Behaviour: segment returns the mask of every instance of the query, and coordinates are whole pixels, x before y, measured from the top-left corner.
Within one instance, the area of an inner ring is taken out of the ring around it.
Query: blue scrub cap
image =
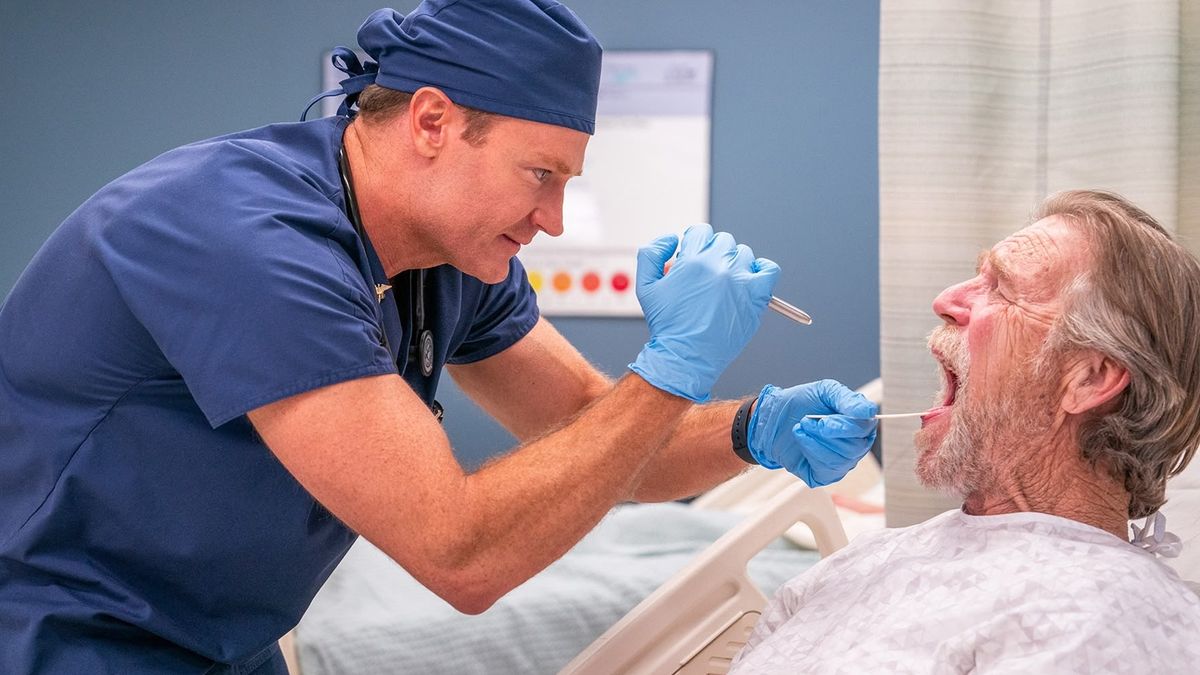
[[[358,42],[374,62],[360,64],[353,52],[341,46],[333,53],[333,64],[349,76],[335,93],[348,95],[339,112],[348,115],[359,93],[370,83],[409,93],[427,85],[443,90],[455,103],[484,111],[561,126],[593,134],[599,84],[602,48],[587,27],[565,6],[553,0],[425,0],[406,16],[388,8],[374,11],[358,29]]]

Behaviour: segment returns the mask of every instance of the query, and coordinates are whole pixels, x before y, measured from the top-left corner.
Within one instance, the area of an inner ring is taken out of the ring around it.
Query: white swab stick
[[[922,411],[918,412],[882,414],[874,416],[873,419],[892,419],[916,417],[925,415],[929,411]],[[835,416],[833,415],[823,415],[805,415],[806,418],[818,419]]]

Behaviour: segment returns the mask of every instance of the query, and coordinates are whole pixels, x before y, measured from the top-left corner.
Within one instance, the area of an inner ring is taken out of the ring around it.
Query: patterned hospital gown
[[[1182,583],[1177,574],[1150,554],[1097,528],[1064,518],[1036,513],[974,517],[956,509],[913,527],[870,532],[786,584],[774,597],[735,663],[731,674],[816,672],[829,673],[1200,673],[1200,599]]]

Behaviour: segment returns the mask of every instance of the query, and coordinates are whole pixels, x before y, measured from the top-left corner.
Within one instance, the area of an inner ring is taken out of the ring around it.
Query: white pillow
[[[1166,518],[1166,530],[1179,536],[1184,544],[1180,557],[1160,559],[1176,570],[1184,579],[1193,582],[1200,582],[1200,452],[1181,473],[1168,481],[1167,494],[1167,502],[1161,510]]]

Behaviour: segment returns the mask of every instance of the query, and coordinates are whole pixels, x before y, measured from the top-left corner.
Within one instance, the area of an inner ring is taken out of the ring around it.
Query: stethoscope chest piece
[[[423,377],[428,377],[432,375],[434,367],[434,340],[432,331],[427,329],[419,331],[417,341],[419,362]]]

